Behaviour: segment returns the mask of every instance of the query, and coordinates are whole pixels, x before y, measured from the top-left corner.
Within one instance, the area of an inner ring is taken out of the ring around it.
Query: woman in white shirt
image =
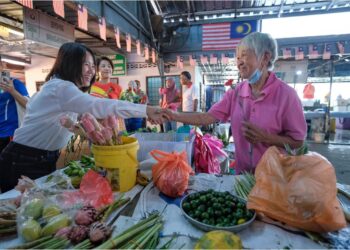
[[[55,165],[59,155],[59,150],[65,146],[72,134],[65,128],[61,126],[59,120],[62,115],[68,115],[73,121],[77,119],[78,114],[89,112],[99,119],[103,119],[111,113],[123,118],[138,117],[146,117],[155,123],[163,123],[165,120],[161,110],[154,107],[117,100],[93,97],[86,93],[95,79],[95,59],[94,54],[90,49],[83,45],[78,43],[67,43],[62,45],[59,51],[54,65],[46,79],[47,81],[38,93],[32,97],[28,103],[25,117],[22,126],[15,131],[13,142],[10,143],[3,151],[0,156],[0,187],[2,192],[12,189],[17,183],[18,178],[22,175],[28,176],[33,179],[43,176],[55,171]]]

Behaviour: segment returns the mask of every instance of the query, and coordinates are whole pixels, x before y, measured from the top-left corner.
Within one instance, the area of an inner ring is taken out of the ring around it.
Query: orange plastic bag
[[[191,167],[187,163],[187,155],[185,151],[181,153],[173,152],[174,153],[169,153],[157,150],[154,150],[149,153],[158,161],[152,168],[152,173],[153,181],[156,187],[163,193],[171,197],[178,197],[184,194],[188,186],[189,175],[193,175],[194,173]]]
[[[308,154],[299,156],[289,156],[281,154],[276,147],[270,147],[262,157],[258,164],[255,172],[256,184],[249,195],[247,205],[249,209],[253,209],[267,216],[303,230],[318,232],[328,232],[338,230],[346,226],[345,218],[337,197],[336,178],[334,169],[330,162],[318,153],[310,152]]]

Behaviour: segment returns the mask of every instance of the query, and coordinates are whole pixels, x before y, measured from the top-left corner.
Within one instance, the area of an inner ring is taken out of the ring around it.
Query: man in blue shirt
[[[25,109],[29,96],[29,95],[25,86],[22,82],[16,79],[11,79],[4,77],[0,79],[0,154],[10,141],[13,135],[14,135],[14,131],[18,128],[19,124],[16,102]],[[0,70],[1,72],[2,66],[0,61]]]

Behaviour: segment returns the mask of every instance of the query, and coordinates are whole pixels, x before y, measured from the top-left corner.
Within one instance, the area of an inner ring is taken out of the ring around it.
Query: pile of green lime
[[[244,202],[228,192],[219,192],[209,189],[210,190],[198,192],[188,195],[182,203],[182,208],[187,215],[193,219],[208,225],[220,227],[229,227],[242,224],[250,220],[254,215],[254,210],[248,210]]]

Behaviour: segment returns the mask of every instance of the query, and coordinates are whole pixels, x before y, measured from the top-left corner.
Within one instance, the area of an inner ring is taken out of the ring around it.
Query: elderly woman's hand
[[[243,121],[242,124],[242,130],[243,134],[248,141],[253,144],[260,143],[267,143],[268,141],[268,133],[264,130],[250,122]]]

